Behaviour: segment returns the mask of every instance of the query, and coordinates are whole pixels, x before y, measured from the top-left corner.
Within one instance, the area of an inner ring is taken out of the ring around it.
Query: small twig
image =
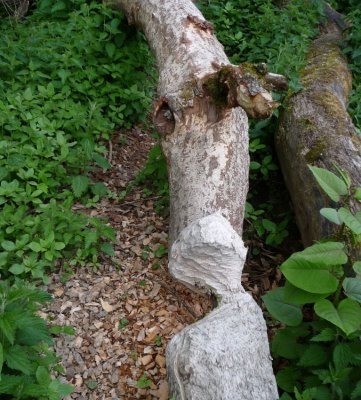
[[[109,151],[108,160],[110,164],[111,164],[113,153],[113,149],[112,142],[113,141],[109,140]]]
[[[142,198],[133,200],[131,201],[119,203],[123,206],[124,205],[134,205],[135,203],[142,202],[149,200],[155,200],[160,198],[163,196],[154,196],[152,197]]]

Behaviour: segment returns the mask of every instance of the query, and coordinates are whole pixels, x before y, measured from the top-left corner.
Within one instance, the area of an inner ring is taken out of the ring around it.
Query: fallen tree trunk
[[[285,82],[282,77],[267,73],[263,65],[259,68],[248,65],[232,66],[213,33],[213,27],[203,16],[190,0],[113,0],[111,4],[119,6],[125,11],[129,21],[143,30],[150,46],[155,53],[159,70],[158,101],[156,106],[154,120],[161,137],[161,144],[168,164],[170,191],[170,257],[169,270],[176,278],[194,290],[211,291],[222,300],[219,307],[197,324],[191,326],[172,339],[167,354],[167,365],[171,392],[178,400],[259,399],[270,400],[278,398],[271,362],[266,327],[261,311],[255,302],[242,288],[241,275],[246,253],[241,237],[245,203],[248,186],[248,124],[246,112],[255,117],[268,117],[277,105],[267,90],[267,86],[285,87]]]
[[[319,212],[322,207],[330,207],[334,206],[317,184],[307,165],[322,167],[337,173],[335,169],[335,164],[346,172],[355,186],[361,186],[361,139],[358,135],[346,108],[351,89],[351,75],[347,66],[347,62],[338,44],[343,40],[339,25],[331,21],[322,30],[321,34],[313,43],[310,49],[306,66],[301,74],[301,82],[304,88],[301,92],[291,97],[286,104],[281,116],[279,125],[275,140],[279,160],[285,181],[290,194],[296,215],[296,219],[302,238],[303,244],[307,246],[322,238],[330,235],[334,232],[335,226],[322,217]]]

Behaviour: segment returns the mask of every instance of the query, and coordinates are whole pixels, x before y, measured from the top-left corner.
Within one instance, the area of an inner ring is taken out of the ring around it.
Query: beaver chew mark
[[[156,108],[154,116],[154,122],[158,130],[161,135],[166,135],[170,134],[174,131],[175,125],[175,121],[173,113],[170,108],[166,100],[165,99],[161,99]]]

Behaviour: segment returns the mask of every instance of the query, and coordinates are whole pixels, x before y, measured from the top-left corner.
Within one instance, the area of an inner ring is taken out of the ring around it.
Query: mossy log
[[[341,29],[331,20],[322,30],[319,36],[313,43],[310,49],[306,66],[301,74],[302,91],[290,97],[281,116],[275,139],[277,152],[286,184],[290,193],[303,243],[306,246],[324,237],[332,235],[335,227],[319,214],[319,210],[323,207],[333,207],[338,205],[333,204],[319,187],[307,166],[312,165],[325,168],[335,173],[335,164],[346,172],[355,186],[361,186],[361,139],[357,132],[347,111],[347,100],[350,94],[352,81],[351,75],[339,44],[343,39]]]

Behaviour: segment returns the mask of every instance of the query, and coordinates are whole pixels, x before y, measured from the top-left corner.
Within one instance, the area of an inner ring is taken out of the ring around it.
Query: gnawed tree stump
[[[169,268],[174,277],[189,287],[212,291],[220,300],[218,307],[201,320],[189,326],[173,337],[167,348],[167,360],[168,380],[171,393],[176,395],[176,400],[233,400],[237,399],[248,400],[265,400],[278,399],[278,395],[270,357],[266,326],[260,309],[251,296],[245,292],[241,284],[241,275],[247,252],[241,239],[226,219],[219,214],[214,214],[195,221],[183,230],[173,245],[170,255]]]
[[[167,364],[172,394],[183,400],[238,399],[277,399],[277,389],[271,365],[265,325],[261,311],[249,295],[245,294],[241,285],[241,276],[245,255],[245,250],[241,238],[245,203],[248,186],[249,157],[248,152],[248,124],[246,112],[251,116],[263,118],[269,116],[277,105],[266,88],[270,87],[285,87],[284,77],[267,72],[264,65],[231,65],[220,44],[214,35],[213,27],[202,15],[190,0],[111,0],[114,6],[118,5],[125,11],[129,21],[142,29],[156,57],[159,70],[158,99],[153,120],[161,136],[161,144],[168,164],[170,191],[170,244],[175,243],[170,252],[170,269],[174,276],[194,290],[212,290],[222,298],[221,305],[208,317],[176,337],[169,347]],[[185,255],[194,250],[191,262]]]
[[[279,160],[285,181],[291,196],[299,229],[301,233],[303,244],[307,246],[320,239],[333,233],[336,226],[329,222],[319,214],[319,210],[323,207],[335,206],[319,187],[307,166],[308,164],[328,169],[337,173],[334,166],[335,163],[350,176],[353,184],[357,186],[361,186],[361,139],[358,135],[346,108],[351,89],[351,75],[348,69],[346,61],[338,44],[342,39],[342,34],[337,24],[329,22],[320,35],[313,43],[309,52],[307,65],[302,72],[301,81],[304,87],[303,91],[292,96],[287,103],[281,117],[279,126],[275,141]]]

